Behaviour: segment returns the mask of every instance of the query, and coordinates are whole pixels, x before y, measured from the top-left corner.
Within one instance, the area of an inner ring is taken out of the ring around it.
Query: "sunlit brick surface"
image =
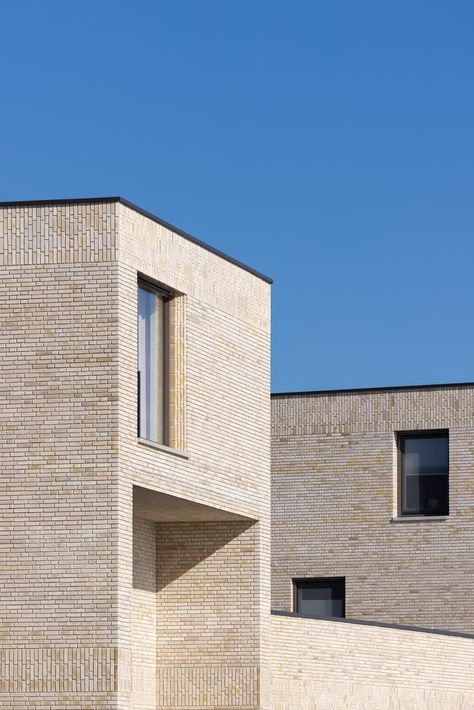
[[[447,386],[439,388],[273,397],[272,478],[272,523],[273,609],[290,610],[292,603],[292,578],[342,576],[346,577],[346,615],[350,617],[474,633],[474,386]],[[420,521],[390,522],[397,514],[397,457],[395,433],[400,430],[449,429],[449,464],[450,514],[446,520],[424,519]]]
[[[474,639],[470,639],[388,628],[295,618],[272,616],[272,646],[271,681],[273,710],[471,710],[474,706]]]
[[[0,210],[1,307],[0,311],[2,507],[2,531],[0,661],[2,668],[0,707],[11,708],[244,708],[268,707],[268,658],[269,596],[269,285],[255,276],[116,201],[89,204],[4,207]],[[136,289],[138,273],[175,291],[171,312],[171,445],[179,451],[172,453],[140,444],[137,439],[136,382]],[[246,523],[207,522],[198,535],[185,519],[172,534],[157,535],[158,522],[133,518],[133,484],[237,515]],[[168,549],[167,571],[180,568],[180,545],[200,551],[193,567],[163,586],[164,565],[156,565]],[[181,610],[190,592],[199,605],[189,617]]]

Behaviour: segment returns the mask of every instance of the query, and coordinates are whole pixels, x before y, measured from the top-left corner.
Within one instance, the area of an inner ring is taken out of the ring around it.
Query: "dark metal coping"
[[[112,196],[110,197],[59,199],[29,200],[0,202],[0,208],[13,208],[25,206],[67,205],[84,204],[94,204],[113,203],[118,202],[125,206],[146,217],[193,243],[197,245],[270,284],[274,281],[267,276],[198,239],[192,235],[163,220],[155,215],[119,196]]]
[[[270,395],[273,397],[288,397],[309,396],[313,395],[318,396],[322,396],[344,394],[350,394],[378,392],[398,391],[425,390],[473,387],[474,382],[463,382],[459,383],[453,382],[454,383],[413,385],[391,386],[358,388],[306,391],[275,392]]]
[[[271,610],[271,615],[294,618],[311,619],[320,621],[324,621],[357,625],[361,625],[378,627],[404,631],[409,631],[433,634],[445,636],[449,636],[474,639],[474,634],[470,634],[461,632],[404,625],[393,624],[368,620],[364,620],[336,617],[318,616],[310,615],[294,612]]]

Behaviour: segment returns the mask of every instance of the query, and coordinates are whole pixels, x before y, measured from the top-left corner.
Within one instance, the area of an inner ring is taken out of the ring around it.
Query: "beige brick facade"
[[[9,708],[179,708],[267,707],[269,603],[269,285],[264,279],[116,199],[71,204],[4,205],[0,211],[1,318],[2,538],[7,543],[2,562],[0,707]],[[167,286],[173,294],[170,323],[171,450],[147,445],[137,440],[136,379],[136,295],[138,274]],[[134,486],[146,494],[134,510]]]
[[[425,633],[391,628],[272,615],[271,676],[272,710],[471,710],[474,706],[474,639]]]
[[[273,396],[272,485],[272,522],[273,608],[290,611],[292,607],[292,578],[313,577],[346,577],[346,617],[474,633],[474,385],[438,387]],[[393,521],[397,516],[397,454],[395,433],[399,431],[449,429],[449,515],[445,520],[432,519]]]
[[[207,710],[404,709],[473,708],[472,639],[270,615],[270,409],[269,386],[270,293],[269,280],[117,197],[67,202],[0,204],[0,396],[1,521],[0,608],[0,707],[9,710],[48,708],[52,710]],[[348,579],[348,616],[472,630],[473,452],[471,422],[473,389],[457,387],[420,392],[274,399],[274,607],[290,609],[291,576],[338,574]],[[451,513],[448,521],[409,524],[391,523],[395,487],[393,430],[413,427],[449,427],[451,440]],[[169,436],[166,447],[137,437],[137,281],[140,277],[162,286],[169,292]]]
[[[133,618],[129,620],[130,594],[137,596],[131,580],[133,540],[130,514],[132,485],[159,491],[208,507],[199,520],[208,533],[196,532],[191,515],[178,511],[167,527],[160,512],[155,516],[157,581],[155,598],[157,619],[156,668],[148,673],[148,683],[156,690],[158,707],[175,708],[187,706],[183,698],[194,707],[264,707],[266,691],[268,618],[270,596],[269,551],[269,289],[267,283],[123,205],[118,205],[119,257],[119,487],[120,491],[119,534],[120,558],[119,583],[120,605],[125,615],[119,631],[122,649],[136,644]],[[136,287],[137,272],[165,285],[180,297],[185,326],[185,432],[181,447],[189,459],[141,444],[136,437]],[[119,702],[123,707],[152,708],[144,702],[147,692],[143,687],[137,700],[132,686],[136,670],[132,661],[131,687],[126,678],[119,688]],[[217,509],[246,522],[224,522]],[[191,584],[198,608],[193,612],[189,604]],[[165,572],[163,550],[168,551]],[[166,606],[172,619],[164,619]],[[219,530],[224,525],[230,526],[226,533]],[[240,584],[242,597],[235,599]],[[167,584],[160,581],[166,572]]]
[[[117,633],[115,597],[117,527],[112,511],[117,508],[118,419],[113,400],[118,385],[117,358],[117,332],[110,314],[117,306],[117,268],[111,259],[114,242],[112,206],[52,214],[52,210],[7,211],[2,224],[0,335],[1,426],[2,534],[0,638],[2,659],[1,706],[7,708],[54,707],[60,697],[62,707],[88,707],[77,700],[83,698],[98,708],[112,707],[116,681]],[[77,252],[77,262],[67,262]]]

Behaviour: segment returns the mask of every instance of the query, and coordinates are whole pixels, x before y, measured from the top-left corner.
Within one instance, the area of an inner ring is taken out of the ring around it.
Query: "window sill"
[[[441,522],[449,520],[449,515],[442,516],[403,516],[395,517],[390,520],[390,523],[396,523],[394,524],[402,523],[437,522]]]
[[[153,441],[145,439],[139,437],[137,440],[139,444],[176,456],[180,458],[188,460],[190,457],[187,452],[181,451]]]

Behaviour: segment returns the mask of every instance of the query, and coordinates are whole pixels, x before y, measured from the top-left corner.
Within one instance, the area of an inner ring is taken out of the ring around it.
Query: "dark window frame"
[[[310,577],[292,578],[293,592],[293,613],[305,613],[298,610],[298,584],[305,583],[325,583],[334,582],[342,585],[342,616],[319,617],[322,618],[346,618],[346,577],[340,576],[334,577]]]
[[[398,485],[398,515],[405,518],[416,517],[424,517],[428,518],[435,517],[449,517],[449,493],[450,483],[449,479],[450,469],[450,444],[449,429],[431,429],[429,430],[409,430],[396,432],[397,454],[397,465],[398,469],[397,473]],[[403,443],[408,439],[413,439],[440,438],[444,436],[447,440],[448,452],[448,466],[446,474],[448,481],[447,512],[445,513],[436,512],[432,513],[418,512],[405,512],[403,503],[404,499],[405,483],[405,478],[403,470]]]
[[[166,446],[169,446],[170,391],[169,393],[170,339],[169,310],[169,304],[173,297],[173,293],[161,284],[155,282],[147,277],[137,274],[137,300],[139,289],[143,289],[155,294],[163,300],[164,304],[164,315],[163,332],[164,344],[163,361],[162,365],[163,369],[163,401],[162,405],[163,409],[163,441],[155,441],[145,436],[141,431],[140,411],[141,407],[140,389],[141,391],[140,372],[137,361],[137,437],[148,441]],[[137,339],[137,359],[138,357],[138,337]]]

